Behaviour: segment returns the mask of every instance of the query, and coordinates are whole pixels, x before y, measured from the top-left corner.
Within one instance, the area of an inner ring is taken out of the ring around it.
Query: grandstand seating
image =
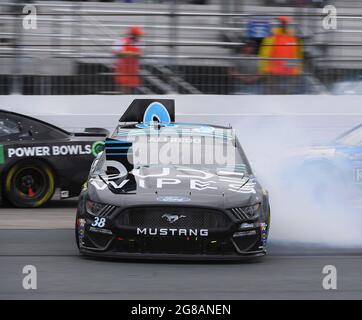
[[[1,1],[2,14],[0,18],[0,74],[4,75],[0,82],[5,81],[11,75],[26,75],[29,82],[28,93],[58,92],[67,89],[43,89],[36,91],[30,83],[54,83],[59,86],[79,89],[74,93],[114,93],[118,91],[112,84],[112,67],[114,60],[111,49],[115,39],[125,34],[129,26],[136,24],[144,27],[146,34],[143,40],[144,51],[142,72],[145,80],[145,86],[139,90],[145,93],[165,93],[177,91],[183,93],[228,93],[227,68],[234,63],[230,58],[235,53],[232,49],[242,44],[242,38],[249,16],[244,14],[296,15],[295,21],[298,32],[304,40],[306,54],[312,71],[321,69],[357,69],[355,60],[361,60],[357,65],[362,70],[361,45],[362,20],[351,17],[340,17],[337,30],[324,30],[320,18],[316,16],[307,18],[299,15],[316,15],[322,13],[320,8],[266,7],[261,5],[264,1],[246,1],[237,7],[226,5],[228,1],[211,0],[208,5],[179,4],[175,9],[171,2],[159,3],[118,3],[59,1],[34,1],[39,14],[37,29],[32,30],[19,29],[19,23],[14,23],[23,17],[13,15],[16,7]],[[339,14],[358,15],[362,10],[362,6],[348,8],[353,1],[336,1]],[[180,15],[170,15],[176,8]],[[240,13],[240,16],[227,16],[231,14]],[[343,10],[338,7],[343,3]]]

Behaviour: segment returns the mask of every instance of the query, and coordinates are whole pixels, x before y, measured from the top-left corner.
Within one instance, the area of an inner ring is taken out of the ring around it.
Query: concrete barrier
[[[318,95],[284,96],[269,96],[265,95],[255,96],[190,95],[179,95],[175,96],[152,96],[156,98],[172,98],[176,100],[176,121],[184,121],[208,123],[212,124],[231,125],[236,128],[239,132],[244,133],[256,130],[261,130],[267,134],[269,129],[277,127],[282,123],[294,128],[308,129],[308,132],[318,140],[328,139],[345,130],[362,122],[362,96],[340,96]],[[145,96],[103,96],[99,95],[77,96],[35,96],[9,95],[0,97],[0,108],[30,115],[48,121],[67,129],[74,130],[92,126],[114,129],[118,120],[133,99]]]

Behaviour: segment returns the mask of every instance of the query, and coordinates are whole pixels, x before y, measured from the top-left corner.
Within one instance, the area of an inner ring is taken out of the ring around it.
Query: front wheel
[[[35,208],[43,205],[51,199],[55,190],[55,180],[53,170],[45,163],[38,161],[30,160],[26,160],[18,163],[13,166],[6,175],[5,184],[5,194],[8,201],[17,207],[28,208]]]

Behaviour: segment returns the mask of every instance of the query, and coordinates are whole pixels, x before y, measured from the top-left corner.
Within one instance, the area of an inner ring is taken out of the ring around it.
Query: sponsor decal
[[[192,129],[193,132],[206,133],[213,133],[215,130],[215,128],[210,126],[200,126],[200,127]]]
[[[254,224],[252,223],[242,223],[239,228],[240,229],[247,229],[254,228]]]
[[[207,237],[208,235],[208,229],[184,229],[158,228],[137,228],[137,235],[152,236],[194,236]]]
[[[85,245],[84,240],[84,233],[86,221],[85,219],[79,219],[77,220],[78,234],[79,246],[82,247]]]
[[[153,143],[170,143],[189,144],[201,144],[202,142],[201,137],[179,137],[159,136],[150,136],[152,137],[148,137],[148,142]]]
[[[111,235],[113,234],[111,230],[107,229],[102,229],[96,228],[91,226],[89,229],[89,231],[97,233],[99,233]]]
[[[105,142],[103,141],[97,141],[93,143],[92,148],[92,153],[95,158],[100,152],[104,150],[104,148]]]
[[[91,149],[91,145],[85,145],[76,144],[72,145],[38,146],[28,147],[8,148],[7,153],[8,158],[19,157],[30,157],[59,156],[80,155],[84,155],[91,154],[92,150]]]
[[[225,176],[220,173],[216,175],[207,171],[180,167],[175,169],[179,172],[176,176],[168,177],[171,175],[170,168],[161,168],[159,173],[142,174],[140,169],[133,169],[130,173],[139,180],[137,180],[139,188],[146,188],[146,179],[154,179],[153,185],[155,185],[157,189],[166,189],[173,185],[180,185],[185,178],[188,179],[189,189],[192,190],[202,191],[207,190],[219,190],[221,185],[229,191],[237,193],[248,194],[255,194],[256,192],[255,188],[256,182],[255,180],[248,177],[244,177],[244,174],[238,176],[238,172],[232,177],[232,173]],[[94,186],[98,190],[102,190],[106,189],[108,185],[116,189],[120,189],[125,188],[130,181],[129,179],[122,180],[121,178],[127,175],[126,169],[117,161],[109,161],[108,165],[117,169],[120,174],[113,175],[101,175],[102,178],[94,177],[89,180],[90,184]],[[172,202],[173,201],[172,197],[157,197],[158,201]],[[179,201],[177,200],[174,202],[185,202],[190,200],[186,197],[179,197]]]
[[[172,224],[173,223],[179,220],[179,219],[186,218],[186,216],[184,215],[171,214],[165,213],[167,214],[163,214],[161,218],[167,221],[167,222]]]
[[[61,190],[60,195],[60,196],[63,200],[63,198],[68,198],[69,196],[69,191],[67,190]]]
[[[5,164],[5,159],[4,150],[4,146],[2,145],[0,145],[0,165],[3,164]]]
[[[161,197],[157,197],[157,201],[166,202],[189,202],[191,199],[189,197],[177,196],[159,196]]]
[[[248,231],[244,231],[238,232],[233,234],[233,238],[242,237],[255,235],[256,233],[256,231],[255,230],[252,230]]]
[[[267,241],[267,224],[265,223],[260,223],[261,235],[262,246],[263,245],[265,248]]]

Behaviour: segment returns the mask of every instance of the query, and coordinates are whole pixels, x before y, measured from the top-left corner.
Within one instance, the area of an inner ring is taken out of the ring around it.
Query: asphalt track
[[[80,257],[75,246],[72,226],[74,222],[75,202],[54,202],[47,208],[28,210],[0,208],[0,299],[163,299],[333,299],[362,299],[362,250],[339,250],[332,248],[322,248],[315,246],[306,247],[300,244],[284,243],[270,243],[269,255],[260,261],[239,263],[189,263],[104,261]],[[22,286],[23,277],[22,270],[25,265],[33,265],[37,267],[38,285],[37,290],[24,290]],[[334,265],[337,269],[337,290],[324,290],[322,286],[323,275],[322,270],[325,265]]]

